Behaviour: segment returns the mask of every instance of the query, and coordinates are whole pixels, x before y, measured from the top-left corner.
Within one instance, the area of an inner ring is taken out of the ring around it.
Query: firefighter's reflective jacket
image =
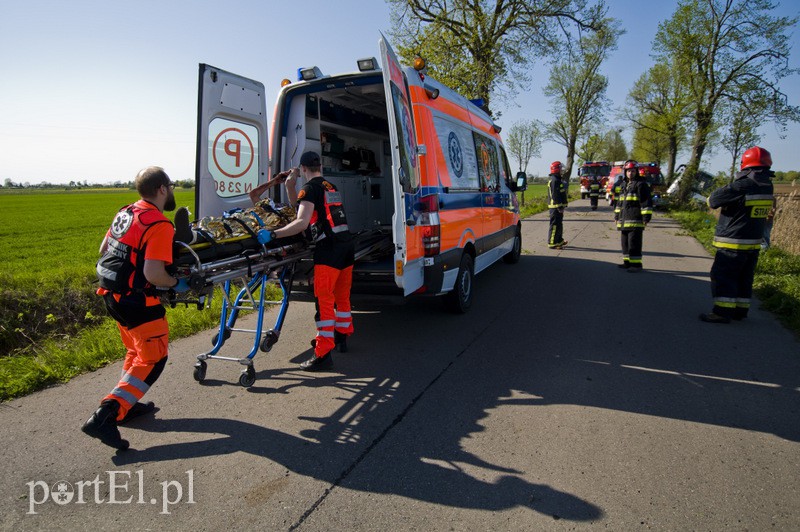
[[[617,223],[617,229],[622,230],[642,228],[651,220],[653,207],[649,185],[642,179],[638,177],[626,184],[622,184],[620,196],[616,197],[615,215],[615,219]]]
[[[125,295],[138,292],[150,295],[155,294],[155,288],[144,277],[145,236],[150,229],[161,223],[171,223],[156,207],[143,201],[122,208],[117,214],[108,232],[107,249],[96,265],[96,270],[101,288],[117,294]]]
[[[722,207],[713,242],[714,247],[740,251],[760,251],[765,223],[774,202],[772,178],[775,174],[766,168],[750,168],[736,174],[735,180],[730,184],[716,190],[708,197],[708,205],[714,209]]]
[[[567,189],[565,183],[558,174],[550,174],[550,179],[548,185],[548,208],[553,209],[562,208],[568,205]]]

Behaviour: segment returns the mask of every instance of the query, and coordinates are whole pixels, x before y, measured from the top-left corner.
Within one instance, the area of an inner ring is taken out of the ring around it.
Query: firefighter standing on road
[[[652,217],[652,203],[649,185],[639,174],[636,161],[627,161],[623,169],[627,182],[622,186],[621,196],[616,199],[615,216],[617,228],[621,233],[621,244],[623,256],[623,263],[618,266],[625,269],[632,273],[641,271],[643,267],[642,256],[643,232],[645,227]]]
[[[598,202],[600,193],[600,177],[596,175],[588,175],[589,193],[591,209],[593,211],[597,210],[598,206]]]
[[[83,432],[109,446],[122,450],[128,449],[129,443],[121,438],[117,424],[155,410],[153,402],[138,402],[159,377],[167,361],[168,325],[157,287],[170,287],[178,293],[189,289],[187,280],[174,278],[165,269],[172,262],[174,230],[172,223],[163,215],[163,211],[175,210],[174,185],[161,167],[149,167],[139,172],[135,181],[141,200],[120,210],[117,214],[101,245],[100,251],[102,256],[97,265],[100,287],[97,293],[103,297],[109,314],[117,321],[123,343],[127,349],[122,377],[117,385],[102,401],[100,406],[82,427]]]
[[[314,292],[317,312],[316,317],[317,334],[312,342],[315,354],[300,364],[302,368],[311,371],[330,367],[332,363],[331,351],[338,345],[340,352],[347,351],[346,339],[353,331],[350,301],[350,293],[354,260],[354,244],[348,227],[340,194],[334,185],[321,176],[321,160],[316,152],[304,152],[300,160],[300,167],[291,170],[285,180],[288,199],[293,206],[299,203],[297,218],[285,226],[274,231],[262,230],[258,233],[259,242],[265,244],[273,239],[291,236],[302,232],[310,227],[311,239],[315,242],[314,259]],[[298,194],[295,189],[297,176],[302,172],[306,182]]]
[[[548,234],[548,247],[552,249],[561,249],[568,243],[563,238],[563,213],[568,203],[567,188],[561,174],[564,165],[559,161],[555,161],[550,166],[550,172],[548,186],[548,203],[550,219]]]
[[[770,169],[772,162],[770,152],[757,146],[746,150],[742,156],[741,169],[731,184],[714,191],[708,198],[709,208],[721,208],[713,243],[717,249],[711,271],[711,287],[714,306],[712,312],[699,315],[702,321],[713,323],[730,323],[731,319],[741,320],[747,317],[750,305],[754,275],[763,238],[765,224],[774,203],[772,178],[774,174]]]

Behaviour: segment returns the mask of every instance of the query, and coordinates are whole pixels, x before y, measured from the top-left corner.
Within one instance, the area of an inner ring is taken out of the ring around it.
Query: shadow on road
[[[799,368],[796,353],[787,352],[785,336],[770,333],[780,326],[762,316],[728,327],[702,324],[696,314],[709,306],[708,283],[688,278],[687,272],[651,271],[633,277],[605,262],[553,256],[523,256],[518,266],[498,264],[477,277],[475,308],[465,316],[446,315],[433,299],[411,299],[404,305],[381,305],[377,300],[354,300],[356,335],[351,339],[349,353],[335,355],[335,373],[305,374],[293,368],[262,371],[252,393],[291,394],[296,387],[332,387],[343,391],[342,405],[329,415],[315,418],[298,411],[298,418],[315,423],[319,428],[292,434],[231,419],[144,420],[129,427],[147,431],[210,434],[207,438],[118,453],[115,465],[162,461],[242,452],[282,464],[291,471],[350,489],[391,494],[452,507],[498,510],[519,506],[572,521],[596,520],[604,514],[600,507],[556,487],[528,480],[537,477],[537,458],[532,455],[525,470],[466,451],[464,443],[486,429],[479,422],[496,410],[512,405],[532,410],[550,405],[577,405],[773,434],[792,441],[800,441],[799,402],[795,379]],[[592,276],[606,278],[606,287],[585,287],[575,280]],[[379,447],[380,460],[371,457]],[[556,431],[544,425],[536,430]]]

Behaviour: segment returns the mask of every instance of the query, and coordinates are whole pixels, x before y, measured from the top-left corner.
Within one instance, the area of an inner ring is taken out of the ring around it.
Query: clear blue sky
[[[198,63],[204,62],[260,81],[266,85],[269,120],[281,78],[294,76],[298,67],[316,65],[328,74],[355,71],[355,59],[378,55],[379,32],[390,28],[389,7],[381,0],[208,1],[204,0],[144,0],[120,2],[77,0],[0,0],[0,181],[61,183],[72,181],[107,182],[131,180],[139,169],[150,164],[162,165],[174,179],[194,179]],[[609,95],[615,108],[622,105],[634,80],[654,63],[649,55],[656,24],[673,13],[674,1],[609,0],[611,15],[621,20],[627,31],[604,71],[610,77]],[[504,109],[500,124],[507,130],[515,120],[529,117],[551,122],[550,105],[540,92],[548,77],[548,65],[541,63],[532,69],[533,84]],[[765,127],[762,145],[772,152],[776,170],[800,169],[800,128],[795,124],[781,141],[772,126]],[[545,172],[550,161],[565,158],[565,149],[554,143],[546,143],[539,158],[530,161],[529,172]],[[729,167],[729,157],[720,147],[703,165],[713,172]],[[800,105],[800,80],[797,75],[783,84],[792,104]],[[795,35],[791,65],[799,66],[800,48]],[[780,14],[793,14],[798,10],[785,1]]]

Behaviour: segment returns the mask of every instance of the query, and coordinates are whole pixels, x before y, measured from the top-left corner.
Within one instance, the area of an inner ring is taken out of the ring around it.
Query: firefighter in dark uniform
[[[83,432],[112,447],[122,450],[129,448],[128,441],[121,438],[118,425],[132,418],[156,410],[153,402],[139,402],[163,371],[167,360],[168,326],[160,295],[170,288],[180,293],[189,289],[187,280],[174,278],[165,268],[172,263],[174,231],[172,223],[164,216],[163,211],[175,210],[174,185],[161,167],[149,167],[139,172],[135,180],[136,188],[142,200],[122,208],[117,214],[101,245],[101,258],[96,265],[100,285],[97,294],[103,296],[109,314],[117,321],[122,340],[127,350],[122,377],[117,385],[102,401],[99,407],[82,427]]]
[[[550,166],[550,170],[548,186],[548,202],[550,221],[548,232],[548,247],[552,249],[561,249],[568,243],[563,238],[563,214],[568,202],[567,191],[567,187],[561,175],[563,168],[561,161],[555,161]]]
[[[610,201],[610,205],[614,210],[616,214],[617,207],[617,199],[622,195],[622,189],[626,183],[624,169],[623,172],[617,175],[614,180],[611,189]]]
[[[598,203],[600,192],[601,185],[600,184],[600,177],[596,175],[588,175],[589,193],[591,210],[595,211],[598,207]]]
[[[331,352],[337,345],[341,353],[347,350],[347,339],[353,332],[350,297],[354,259],[354,244],[348,227],[340,194],[334,185],[322,177],[320,155],[310,151],[302,154],[299,168],[291,169],[284,181],[290,203],[299,205],[297,219],[283,227],[273,231],[261,230],[258,234],[259,243],[265,244],[273,239],[291,236],[310,229],[310,239],[315,242],[314,257],[314,292],[316,303],[316,337],[312,342],[315,354],[300,364],[302,368],[311,371],[330,367],[332,363]],[[295,189],[297,177],[301,172],[306,181],[298,194]]]
[[[642,255],[643,233],[645,227],[652,217],[652,203],[649,185],[639,174],[636,161],[627,161],[623,169],[626,181],[621,190],[621,195],[616,199],[615,216],[617,228],[621,233],[621,244],[623,256],[623,263],[618,266],[625,269],[632,273],[641,271],[643,267]]]
[[[712,244],[717,248],[710,274],[712,295],[714,303],[712,312],[699,315],[702,321],[713,323],[730,323],[731,319],[740,320],[746,318],[749,311],[754,275],[763,238],[765,225],[774,201],[772,178],[774,174],[770,169],[772,162],[770,152],[757,146],[744,151],[740,170],[732,183],[714,191],[708,198],[708,207],[721,209]]]

